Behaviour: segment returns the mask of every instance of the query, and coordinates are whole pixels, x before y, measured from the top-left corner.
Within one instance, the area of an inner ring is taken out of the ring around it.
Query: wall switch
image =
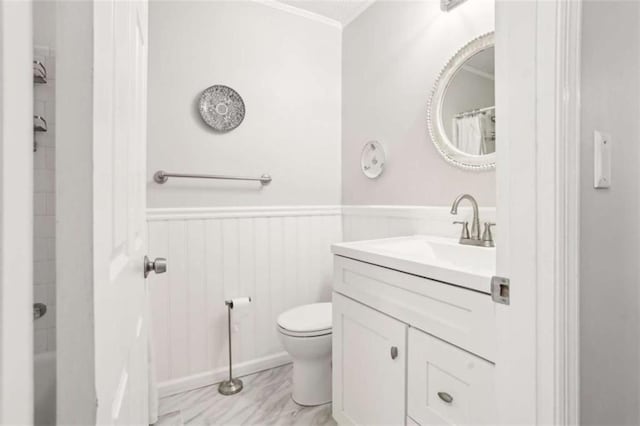
[[[594,131],[594,188],[598,189],[609,188],[611,184],[611,157],[612,141],[610,135],[599,131]]]

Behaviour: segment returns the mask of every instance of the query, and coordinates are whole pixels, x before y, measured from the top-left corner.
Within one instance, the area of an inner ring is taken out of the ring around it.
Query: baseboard
[[[218,383],[228,378],[228,367],[224,367],[177,379],[158,383],[158,390],[160,398],[191,390]],[[273,355],[244,362],[233,366],[234,377],[240,377],[244,376],[268,369],[277,367],[291,362],[290,356],[285,352],[281,352]]]

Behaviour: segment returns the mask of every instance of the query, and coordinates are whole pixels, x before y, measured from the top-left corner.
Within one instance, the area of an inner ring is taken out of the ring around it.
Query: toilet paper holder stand
[[[234,307],[234,299],[225,300],[225,305],[227,306],[228,314],[228,327],[229,349],[229,378],[221,382],[218,387],[219,393],[226,396],[233,395],[239,392],[243,389],[243,381],[237,378],[233,378],[232,371],[232,341],[231,318],[231,312]],[[247,301],[251,302],[250,296]]]

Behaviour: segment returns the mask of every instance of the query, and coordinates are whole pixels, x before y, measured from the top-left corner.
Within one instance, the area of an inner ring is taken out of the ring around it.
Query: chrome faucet
[[[495,223],[486,222],[484,225],[484,231],[481,238],[480,233],[480,224],[478,206],[477,202],[474,197],[469,194],[460,194],[454,201],[451,208],[451,214],[456,215],[460,202],[465,199],[469,200],[472,205],[473,213],[471,232],[469,232],[468,226],[468,222],[464,221],[455,221],[454,224],[462,224],[462,232],[459,240],[460,244],[487,247],[494,247],[494,243],[490,227],[495,225]]]

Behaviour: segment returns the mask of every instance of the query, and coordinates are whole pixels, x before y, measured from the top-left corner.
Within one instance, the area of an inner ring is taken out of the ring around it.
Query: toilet
[[[284,347],[293,360],[293,381],[292,398],[297,404],[305,406],[315,406],[331,402],[331,374],[332,320],[332,303],[317,303],[297,307],[284,312],[278,316],[277,322],[279,334]]]

